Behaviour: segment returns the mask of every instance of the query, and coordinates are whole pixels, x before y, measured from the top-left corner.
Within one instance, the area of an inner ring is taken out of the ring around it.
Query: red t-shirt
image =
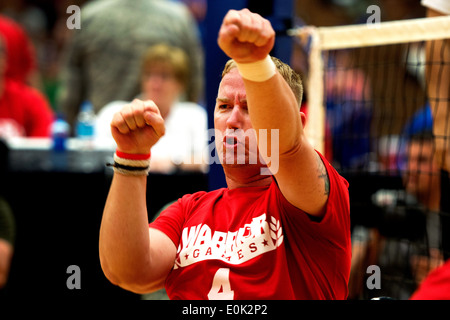
[[[450,259],[444,265],[432,271],[427,277],[421,284],[417,291],[412,295],[411,300],[450,300]]]
[[[35,49],[23,28],[13,20],[3,15],[0,15],[0,41],[4,41],[6,49],[6,67],[5,74],[6,78],[21,82],[22,83],[26,83],[30,74],[34,72],[36,69]]]
[[[45,97],[38,91],[21,83],[5,79],[4,91],[0,98],[0,137],[48,137],[50,134],[50,128],[54,118],[54,114]]]
[[[325,215],[319,223],[289,203],[283,196],[274,179],[270,186],[237,188],[231,190],[224,188],[210,192],[201,192],[184,196],[163,212],[150,226],[164,232],[178,248],[175,264],[166,280],[165,287],[170,299],[237,299],[241,300],[278,299],[346,299],[348,292],[347,285],[349,277],[351,257],[350,222],[348,184],[321,155],[327,169],[330,182],[330,192]]]

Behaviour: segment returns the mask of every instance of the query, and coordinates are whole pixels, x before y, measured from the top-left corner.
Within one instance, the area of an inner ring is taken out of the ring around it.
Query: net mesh
[[[447,52],[450,35],[450,16],[384,23],[375,28],[370,28],[365,25],[340,27],[315,28],[307,27],[292,31],[309,51],[309,68],[306,79],[307,108],[308,120],[306,131],[311,143],[329,159],[335,167],[350,183],[353,255],[349,297],[354,299],[387,296],[396,299],[408,299],[429,271],[441,264],[448,257],[450,250],[446,237],[450,232],[448,222],[450,215],[443,204],[448,193],[448,176],[443,163],[436,156],[438,143],[445,147],[449,139],[448,128],[433,132],[433,115],[450,124],[449,115],[448,78],[450,63]],[[367,283],[371,275],[366,272],[368,265],[379,265],[381,274],[381,290]]]

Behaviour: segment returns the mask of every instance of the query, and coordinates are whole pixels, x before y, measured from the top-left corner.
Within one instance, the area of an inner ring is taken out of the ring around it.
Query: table
[[[14,255],[8,284],[0,293],[0,297],[14,298],[51,299],[71,298],[75,297],[93,299],[140,299],[139,295],[131,293],[113,285],[104,276],[99,263],[98,244],[99,231],[103,210],[113,173],[112,169],[105,166],[106,162],[112,161],[113,151],[100,149],[84,150],[72,145],[66,152],[54,152],[49,141],[22,141],[9,143],[7,158],[8,167],[2,179],[3,193],[8,200],[14,212],[17,232]],[[172,174],[150,174],[148,178],[147,196],[149,220],[168,202],[175,200],[185,194],[207,189],[208,178],[206,173],[194,173],[176,172]],[[73,273],[67,270],[73,264],[80,268],[80,289],[68,289],[66,282]]]

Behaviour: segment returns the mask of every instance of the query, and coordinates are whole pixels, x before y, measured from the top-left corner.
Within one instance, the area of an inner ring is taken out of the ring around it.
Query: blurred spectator
[[[6,285],[9,273],[12,258],[14,249],[15,229],[15,222],[13,214],[11,209],[7,201],[0,195],[0,290]]]
[[[204,108],[192,102],[180,102],[179,100],[186,88],[189,77],[190,67],[187,56],[182,49],[164,44],[159,44],[149,48],[143,58],[140,76],[141,86],[141,93],[137,98],[144,100],[153,100],[158,107],[165,122],[166,129],[165,134],[152,149],[151,171],[168,172],[176,169],[187,170],[206,170],[206,166],[203,162],[203,152],[207,146],[207,115]],[[98,114],[96,127],[97,143],[103,146],[116,148],[116,144],[111,135],[110,124],[114,114],[129,102],[121,101],[115,101],[106,105]]]
[[[420,254],[411,256],[411,264],[416,283],[420,284],[430,271],[439,266],[443,263],[443,258],[441,250],[440,201],[441,196],[439,167],[433,158],[434,144],[431,128],[428,132],[413,136],[409,144],[407,173],[404,176],[404,183],[406,191],[411,194],[415,195],[417,201],[425,207],[426,219],[426,230],[428,250]]]
[[[382,273],[382,287],[375,295],[387,296],[397,299],[408,299],[429,272],[443,263],[441,240],[440,211],[440,177],[439,168],[433,157],[434,139],[431,131],[432,125],[431,113],[428,104],[423,110],[419,110],[404,128],[403,133],[408,136],[405,151],[406,159],[401,167],[404,189],[396,190],[381,189],[372,196],[373,204],[379,208],[379,220],[375,223],[377,229],[366,229],[362,227],[357,227],[353,235],[352,282],[361,285],[361,279],[357,277],[365,274],[365,269],[368,265],[375,264],[381,267]],[[353,285],[353,299],[360,293],[361,287]]]
[[[433,160],[433,150],[434,146],[432,141],[433,137],[430,130],[430,132],[420,133],[411,137],[408,146],[408,161],[406,171],[403,176],[405,188],[408,192],[415,195],[417,199],[429,209],[436,212],[439,210],[439,201],[440,197],[439,186],[439,169],[437,165]]]
[[[124,100],[129,101],[139,93],[139,76],[140,63],[143,52],[150,46],[157,43],[164,42],[184,49],[189,58],[189,64],[192,72],[188,83],[186,100],[196,102],[201,98],[203,82],[203,51],[195,21],[190,12],[183,4],[170,1],[152,0],[101,0],[86,3],[81,9],[81,29],[74,32],[68,47],[67,54],[64,65],[61,71],[62,79],[59,106],[66,115],[67,120],[72,127],[82,101],[91,101],[96,113],[109,102],[117,100]]]
[[[196,21],[199,29],[200,34],[202,39],[203,45],[205,45],[206,37],[205,32],[206,34],[206,27],[205,20],[207,12],[207,0],[173,0],[171,1],[179,2],[183,2],[189,9]]]
[[[435,137],[436,150],[435,157],[441,170],[441,181],[440,190],[442,195],[447,195],[450,187],[449,177],[450,165],[450,156],[448,140],[450,134],[449,125],[449,121],[450,95],[449,97],[450,79],[449,65],[450,57],[450,42],[448,38],[443,40],[427,41],[427,77],[428,91],[434,119],[434,125],[433,130]],[[443,299],[450,300],[450,238],[449,234],[450,228],[450,201],[448,196],[442,196],[440,204],[440,209],[443,213],[441,217],[442,233],[442,244],[446,263],[442,266],[431,272],[411,298],[413,300]],[[421,2],[427,9],[427,17],[433,17],[442,16],[450,14],[450,2],[443,0],[422,0]]]
[[[3,38],[6,54],[6,70],[4,71],[4,75],[7,79],[11,79],[16,81],[34,86],[37,86],[37,70],[35,50],[33,45],[25,32],[19,24],[4,15],[0,15],[0,33]]]
[[[370,140],[372,113],[372,106],[370,102],[370,82],[363,70],[354,66],[350,52],[342,51],[334,54],[329,60],[330,65],[326,75],[326,91],[327,125],[329,129],[326,139],[332,141],[332,161],[334,166],[341,169],[360,169],[367,164],[370,151]]]
[[[179,2],[183,2],[188,8],[197,22],[198,23],[202,23],[205,18],[207,11],[207,0],[172,0],[170,1]]]
[[[16,224],[15,218],[11,208],[8,202],[4,196],[5,188],[7,188],[6,177],[5,173],[7,172],[8,162],[8,147],[0,138],[0,299],[6,294],[5,288],[8,278],[15,244]]]
[[[35,46],[39,46],[41,44],[45,37],[48,25],[47,17],[43,10],[36,6],[25,0],[2,0],[0,7],[2,13],[15,21],[22,26],[31,40]]]
[[[426,42],[426,76],[428,97],[430,102],[433,115],[434,123],[433,132],[435,136],[435,157],[441,169],[441,189],[443,194],[448,194],[450,190],[450,112],[450,39],[440,39]],[[445,213],[442,218],[443,236],[444,255],[445,259],[450,259],[450,197],[442,197],[441,202],[441,211]],[[450,15],[450,2],[442,0],[422,0],[421,3],[427,10],[427,17],[436,17]]]
[[[330,26],[345,25],[355,23],[360,14],[366,10],[369,1],[365,0],[349,0],[345,1],[329,0],[296,0],[296,16],[300,17],[307,25],[324,26]]]
[[[415,291],[410,300],[450,300],[450,259],[444,265],[432,271],[426,279],[422,283],[419,288]]]
[[[53,113],[47,102],[46,98],[35,89],[17,81],[5,77],[5,70],[7,69],[6,50],[3,41],[0,41],[0,137],[8,138],[17,136],[30,137],[44,137],[49,136],[50,126],[53,120]]]
[[[45,40],[45,44],[40,46],[41,51],[39,52],[38,57],[43,87],[51,105],[55,111],[57,108],[58,91],[59,89],[61,80],[59,76],[60,70],[62,66],[62,59],[63,53],[73,34],[73,29],[69,29],[67,26],[67,20],[71,14],[67,12],[67,8],[71,5],[77,5],[79,8],[87,0],[57,0],[52,3],[52,11],[47,14],[50,16],[54,16],[53,20],[48,19],[52,22]]]

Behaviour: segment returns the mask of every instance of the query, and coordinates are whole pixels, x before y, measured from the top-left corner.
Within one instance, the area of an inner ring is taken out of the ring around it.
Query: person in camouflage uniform
[[[195,20],[190,12],[184,4],[163,0],[97,0],[85,4],[81,9],[81,28],[74,30],[73,36],[67,48],[61,73],[61,85],[58,102],[58,109],[64,113],[68,122],[73,127],[82,102],[88,99],[93,105],[96,113],[110,101],[119,100],[132,100],[140,91],[139,77],[141,58],[144,51],[153,44],[164,42],[170,45],[180,47],[188,54],[190,66],[192,71],[188,83],[187,94],[184,100],[198,102],[202,95],[203,79],[203,49]]]

